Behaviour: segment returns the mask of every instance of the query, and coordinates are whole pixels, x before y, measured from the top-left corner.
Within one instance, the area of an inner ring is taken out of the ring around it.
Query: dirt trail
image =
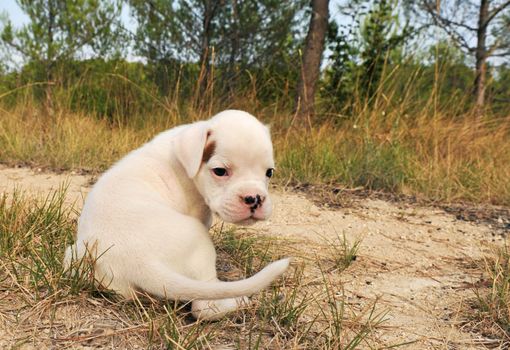
[[[300,240],[300,249],[305,255],[309,247],[324,244],[343,235],[351,242],[361,238],[361,244],[356,262],[340,275],[350,304],[362,307],[372,304],[376,299],[378,310],[387,311],[386,320],[379,331],[381,340],[387,344],[392,344],[413,341],[414,343],[402,348],[415,349],[483,349],[494,345],[490,340],[463,327],[461,310],[467,308],[467,300],[473,297],[471,285],[479,280],[481,271],[475,268],[473,263],[481,258],[491,245],[503,243],[503,235],[493,229],[490,225],[461,221],[439,209],[368,199],[353,200],[349,207],[332,210],[325,208],[320,208],[304,195],[288,191],[278,190],[273,194],[275,209],[271,219],[252,228],[258,232]],[[44,193],[57,188],[63,182],[67,182],[69,200],[81,203],[89,187],[90,178],[82,175],[45,173],[23,168],[16,169],[0,167],[0,192],[11,191],[15,185],[27,191]]]
[[[309,240],[330,240],[343,233],[350,242],[362,239],[358,260],[346,271],[342,272],[344,287],[351,302],[366,305],[377,299],[378,308],[388,311],[385,324],[386,330],[381,337],[389,344],[417,341],[406,348],[413,349],[428,349],[432,348],[449,349],[485,348],[493,342],[462,328],[463,321],[459,311],[470,308],[466,305],[467,300],[473,297],[472,284],[480,279],[480,270],[473,266],[493,244],[502,244],[504,236],[495,233],[489,225],[475,224],[459,220],[439,209],[419,207],[376,200],[365,199],[354,202],[350,207],[333,210],[320,209],[303,197],[292,193],[283,193],[278,196],[276,214],[269,224],[270,230],[284,235],[305,237]]]

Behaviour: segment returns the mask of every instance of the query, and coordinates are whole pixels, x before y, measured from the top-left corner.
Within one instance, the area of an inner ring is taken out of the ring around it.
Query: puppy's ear
[[[176,139],[174,144],[174,148],[177,158],[184,168],[189,178],[194,178],[199,171],[202,160],[203,154],[209,131],[208,122],[203,121],[192,124],[186,127],[176,135]]]

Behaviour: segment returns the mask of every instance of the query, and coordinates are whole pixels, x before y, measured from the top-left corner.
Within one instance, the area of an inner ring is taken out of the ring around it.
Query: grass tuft
[[[322,334],[323,347],[329,349],[340,349],[344,350],[357,349],[363,344],[363,347],[372,348],[369,337],[372,332],[384,323],[387,311],[377,311],[375,301],[369,308],[358,314],[348,309],[348,304],[345,303],[345,297],[342,289],[335,288],[334,283],[329,275],[321,268],[322,277],[324,289],[324,296],[323,301],[320,306],[320,313],[326,322],[326,326]],[[399,345],[392,345],[393,348]]]
[[[293,270],[293,276],[285,280],[283,284],[277,284],[273,286],[268,290],[263,292],[259,298],[258,303],[257,315],[265,322],[273,322],[283,329],[295,335],[306,336],[310,330],[309,326],[303,333],[303,327],[299,327],[299,323],[306,310],[309,306],[313,299],[311,296],[306,293],[299,292],[300,286],[291,283],[304,279],[304,264]],[[290,282],[292,285],[285,285],[285,282]],[[310,326],[314,324],[311,321]],[[299,331],[299,334],[295,333]]]
[[[231,226],[226,227],[223,223],[212,229],[213,241],[220,255],[227,258],[226,264],[232,265],[241,270],[243,278],[252,275],[270,262],[276,259],[279,255],[275,252],[274,245],[274,239],[266,237],[254,235],[247,232]]]
[[[51,193],[42,199],[32,198],[25,195],[19,190],[15,190],[11,195],[3,194],[0,200],[0,259],[17,283],[27,283],[36,299],[43,299],[47,296],[57,294],[63,296],[77,293],[85,289],[92,289],[93,283],[92,263],[81,262],[82,274],[69,274],[63,263],[64,251],[68,244],[73,241],[73,236],[76,229],[76,215],[73,206],[65,203],[66,186],[62,186],[59,190]]]
[[[337,234],[335,238],[322,237],[326,244],[325,248],[327,255],[328,259],[333,263],[333,267],[339,272],[341,272],[348,268],[352,263],[356,261],[358,254],[359,249],[362,242],[361,238],[357,238],[352,244],[347,239],[344,232],[342,235]]]
[[[501,348],[507,348],[510,344],[510,253],[507,246],[497,249],[497,251],[489,257],[484,260],[484,269],[485,273],[483,282],[484,288],[475,289],[476,301],[474,305],[476,311],[477,327],[485,334],[501,340]]]

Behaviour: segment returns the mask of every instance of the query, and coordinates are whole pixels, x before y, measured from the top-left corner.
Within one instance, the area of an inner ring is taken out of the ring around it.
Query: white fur
[[[177,300],[193,300],[192,309],[195,317],[210,319],[217,318],[246,302],[246,297],[266,287],[287,269],[290,260],[283,259],[269,265],[249,279],[232,282],[218,281],[215,268],[216,252],[208,232],[211,224],[211,212],[217,213],[226,222],[247,224],[266,219],[271,213],[272,206],[268,193],[267,169],[274,167],[273,154],[269,130],[247,112],[230,110],[220,113],[209,120],[181,126],[162,133],[140,148],[130,153],[103,175],[88,195],[79,220],[77,242],[66,251],[66,264],[90,254],[95,260],[95,278],[102,284],[129,299],[137,289],[157,296]],[[258,195],[263,203],[254,209],[244,202],[244,197]],[[204,149],[211,143],[215,143],[215,152],[207,162],[203,161]],[[228,169],[229,177],[219,177],[211,171],[219,167]]]

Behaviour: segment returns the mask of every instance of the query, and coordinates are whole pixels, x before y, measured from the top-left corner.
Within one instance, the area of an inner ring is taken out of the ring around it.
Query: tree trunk
[[[314,113],[314,100],[316,85],[320,72],[320,67],[322,55],[324,48],[325,38],[327,33],[329,14],[329,0],[311,0],[312,11],[311,20],[305,43],[302,62],[301,73],[298,81],[295,110],[298,117],[302,121],[306,118],[310,118]]]
[[[56,10],[54,7],[54,1],[48,1],[47,6],[47,19],[48,23],[47,34],[47,43],[46,41],[47,49],[45,63],[46,75],[47,83],[45,91],[46,95],[45,110],[47,115],[51,116],[54,112],[53,94],[54,72],[55,67],[56,63],[55,61],[54,32],[53,32],[55,24],[56,16]]]
[[[201,46],[200,63],[202,68],[200,80],[200,91],[204,93],[208,85],[209,80],[210,66],[210,41],[212,34],[212,24],[218,4],[218,0],[207,0],[203,2],[204,6],[204,12],[202,20],[202,29],[203,31],[201,41]]]
[[[485,102],[486,76],[486,72],[487,68],[486,64],[487,54],[486,42],[489,11],[489,0],[481,0],[479,13],[477,33],[477,45],[475,53],[476,61],[476,75],[474,83],[474,91],[476,114],[482,115]]]
[[[234,97],[236,89],[235,89],[237,77],[236,62],[240,46],[239,18],[238,9],[238,5],[237,0],[232,0],[231,7],[232,5],[232,11],[231,26],[232,30],[231,39],[231,48],[227,70],[227,81],[229,94]]]

